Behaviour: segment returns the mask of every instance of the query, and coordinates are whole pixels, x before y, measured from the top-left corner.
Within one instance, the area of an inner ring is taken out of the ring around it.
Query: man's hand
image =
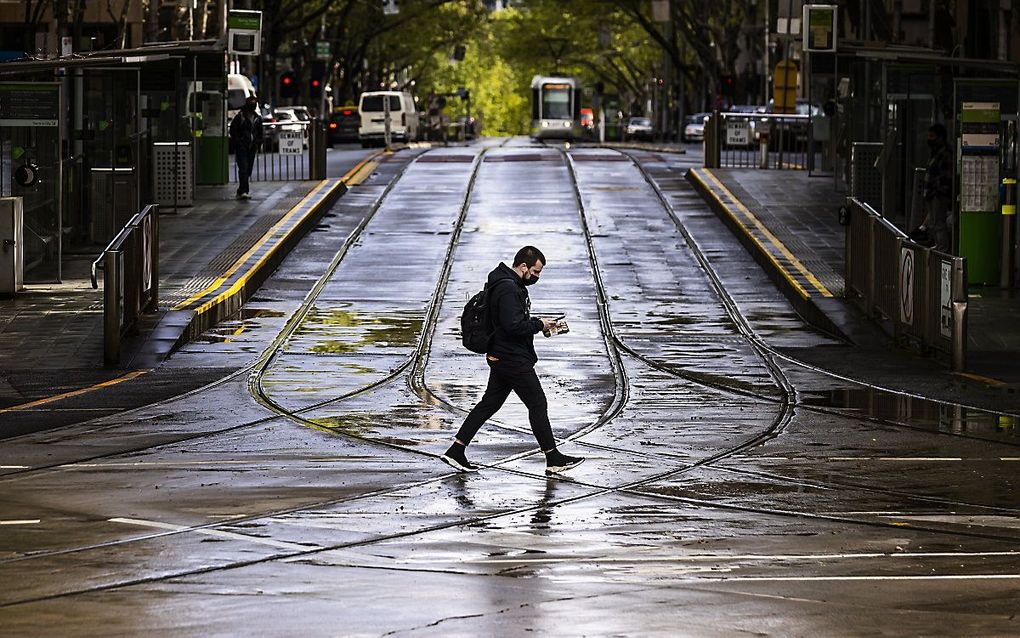
[[[541,320],[543,324],[543,331],[549,331],[553,329],[557,326],[558,322],[556,321],[542,318]]]

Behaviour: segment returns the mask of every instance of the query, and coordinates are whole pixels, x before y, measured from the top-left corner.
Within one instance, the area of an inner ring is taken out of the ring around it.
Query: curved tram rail
[[[566,439],[589,449],[656,458],[653,454],[585,442],[580,438],[611,422],[623,409],[629,397],[628,377],[622,360],[628,356],[651,368],[697,384],[778,405],[777,415],[767,427],[737,444],[722,449],[695,462],[637,480],[609,486],[569,481],[590,491],[575,496],[483,515],[474,515],[394,534],[385,534],[358,541],[277,552],[267,556],[117,582],[31,599],[40,600],[243,567],[249,565],[383,542],[559,506],[615,492],[633,494],[647,498],[689,503],[704,507],[899,529],[895,524],[833,515],[727,504],[642,491],[642,487],[720,461],[776,435],[792,419],[795,409],[830,414],[835,412],[799,404],[794,387],[775,360],[776,355],[757,336],[724,287],[708,261],[663,199],[663,207],[674,222],[710,281],[732,322],[758,355],[781,394],[750,391],[742,382],[727,384],[641,354],[617,334],[597,254],[571,159],[567,157],[571,186],[576,200],[596,293],[603,338],[616,383],[613,399],[594,423],[569,435]],[[481,160],[475,162],[463,205],[446,251],[442,274],[433,294],[413,353],[388,375],[346,393],[297,409],[286,409],[267,393],[263,381],[282,347],[308,313],[314,301],[378,209],[381,201],[349,238],[270,348],[253,365],[249,380],[250,391],[260,401],[284,417],[306,425],[319,426],[315,421],[302,417],[302,413],[327,404],[335,404],[374,390],[407,375],[408,386],[420,397],[437,401],[454,413],[464,410],[428,388],[424,373],[461,231],[469,209],[474,182]],[[322,500],[231,520],[230,524],[316,509],[332,505],[381,496],[444,480],[451,475],[447,473],[437,477],[349,497]],[[872,488],[869,492],[947,504],[1009,512],[1014,510]],[[913,526],[912,532],[928,532],[951,537],[969,537],[1013,541],[1013,536]],[[222,521],[102,544],[107,546],[222,526]],[[340,436],[409,453],[433,455],[415,449],[341,431]],[[492,463],[491,469],[537,479],[534,474],[502,466],[520,457],[539,453],[535,450]],[[770,480],[843,489],[863,489],[841,484],[771,476]],[[28,560],[40,556],[72,553],[96,547],[88,546],[18,557],[10,560]],[[271,417],[228,429],[232,431],[279,417]],[[225,431],[205,433],[185,440],[220,434]],[[522,431],[497,421],[496,426]],[[30,600],[21,600],[3,606],[21,604]],[[899,424],[878,420],[887,426]]]

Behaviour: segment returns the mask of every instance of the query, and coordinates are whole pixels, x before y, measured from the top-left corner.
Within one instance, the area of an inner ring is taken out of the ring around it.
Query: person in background
[[[236,194],[237,199],[249,199],[249,182],[256,155],[263,141],[263,130],[262,119],[258,109],[258,97],[251,94],[246,100],[244,105],[230,123],[229,128],[230,139],[234,149],[239,182]]]

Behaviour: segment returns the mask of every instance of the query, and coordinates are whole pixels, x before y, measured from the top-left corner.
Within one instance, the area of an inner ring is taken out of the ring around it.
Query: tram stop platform
[[[807,172],[794,170],[720,169],[691,168],[688,179],[770,275],[806,320],[823,329],[841,335],[856,345],[853,355],[829,359],[822,350],[813,354],[830,367],[842,365],[848,370],[866,371],[907,391],[921,391],[923,387],[964,400],[973,393],[988,395],[982,403],[995,403],[995,396],[1020,393],[1020,327],[1014,319],[1020,311],[1020,293],[973,286],[969,291],[966,372],[952,373],[945,366],[904,349],[891,348],[892,340],[844,298],[845,228],[839,224],[838,211],[846,196],[836,191],[831,178],[808,176]]]
[[[193,206],[160,211],[159,303],[157,312],[145,315],[136,332],[123,339],[119,366],[104,366],[103,285],[100,273],[98,290],[91,286],[91,265],[104,248],[100,246],[63,255],[61,283],[29,285],[14,297],[0,298],[0,423],[36,412],[62,422],[59,406],[88,391],[93,400],[104,393],[94,391],[117,385],[154,369],[174,348],[194,338],[216,322],[235,312],[346,188],[367,176],[375,167],[374,153],[357,164],[345,176],[318,181],[252,181],[249,200],[235,199],[236,184],[196,187]],[[146,384],[146,396],[137,397],[139,404],[186,391],[188,386],[198,387],[221,374],[221,370],[209,370],[210,379],[168,379]],[[0,439],[20,432],[5,426],[0,429]]]

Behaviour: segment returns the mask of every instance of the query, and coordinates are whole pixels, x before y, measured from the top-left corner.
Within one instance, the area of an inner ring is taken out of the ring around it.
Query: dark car
[[[331,116],[327,126],[327,138],[330,145],[337,143],[352,142],[357,142],[359,138],[360,115],[357,107],[344,107],[335,110]]]

